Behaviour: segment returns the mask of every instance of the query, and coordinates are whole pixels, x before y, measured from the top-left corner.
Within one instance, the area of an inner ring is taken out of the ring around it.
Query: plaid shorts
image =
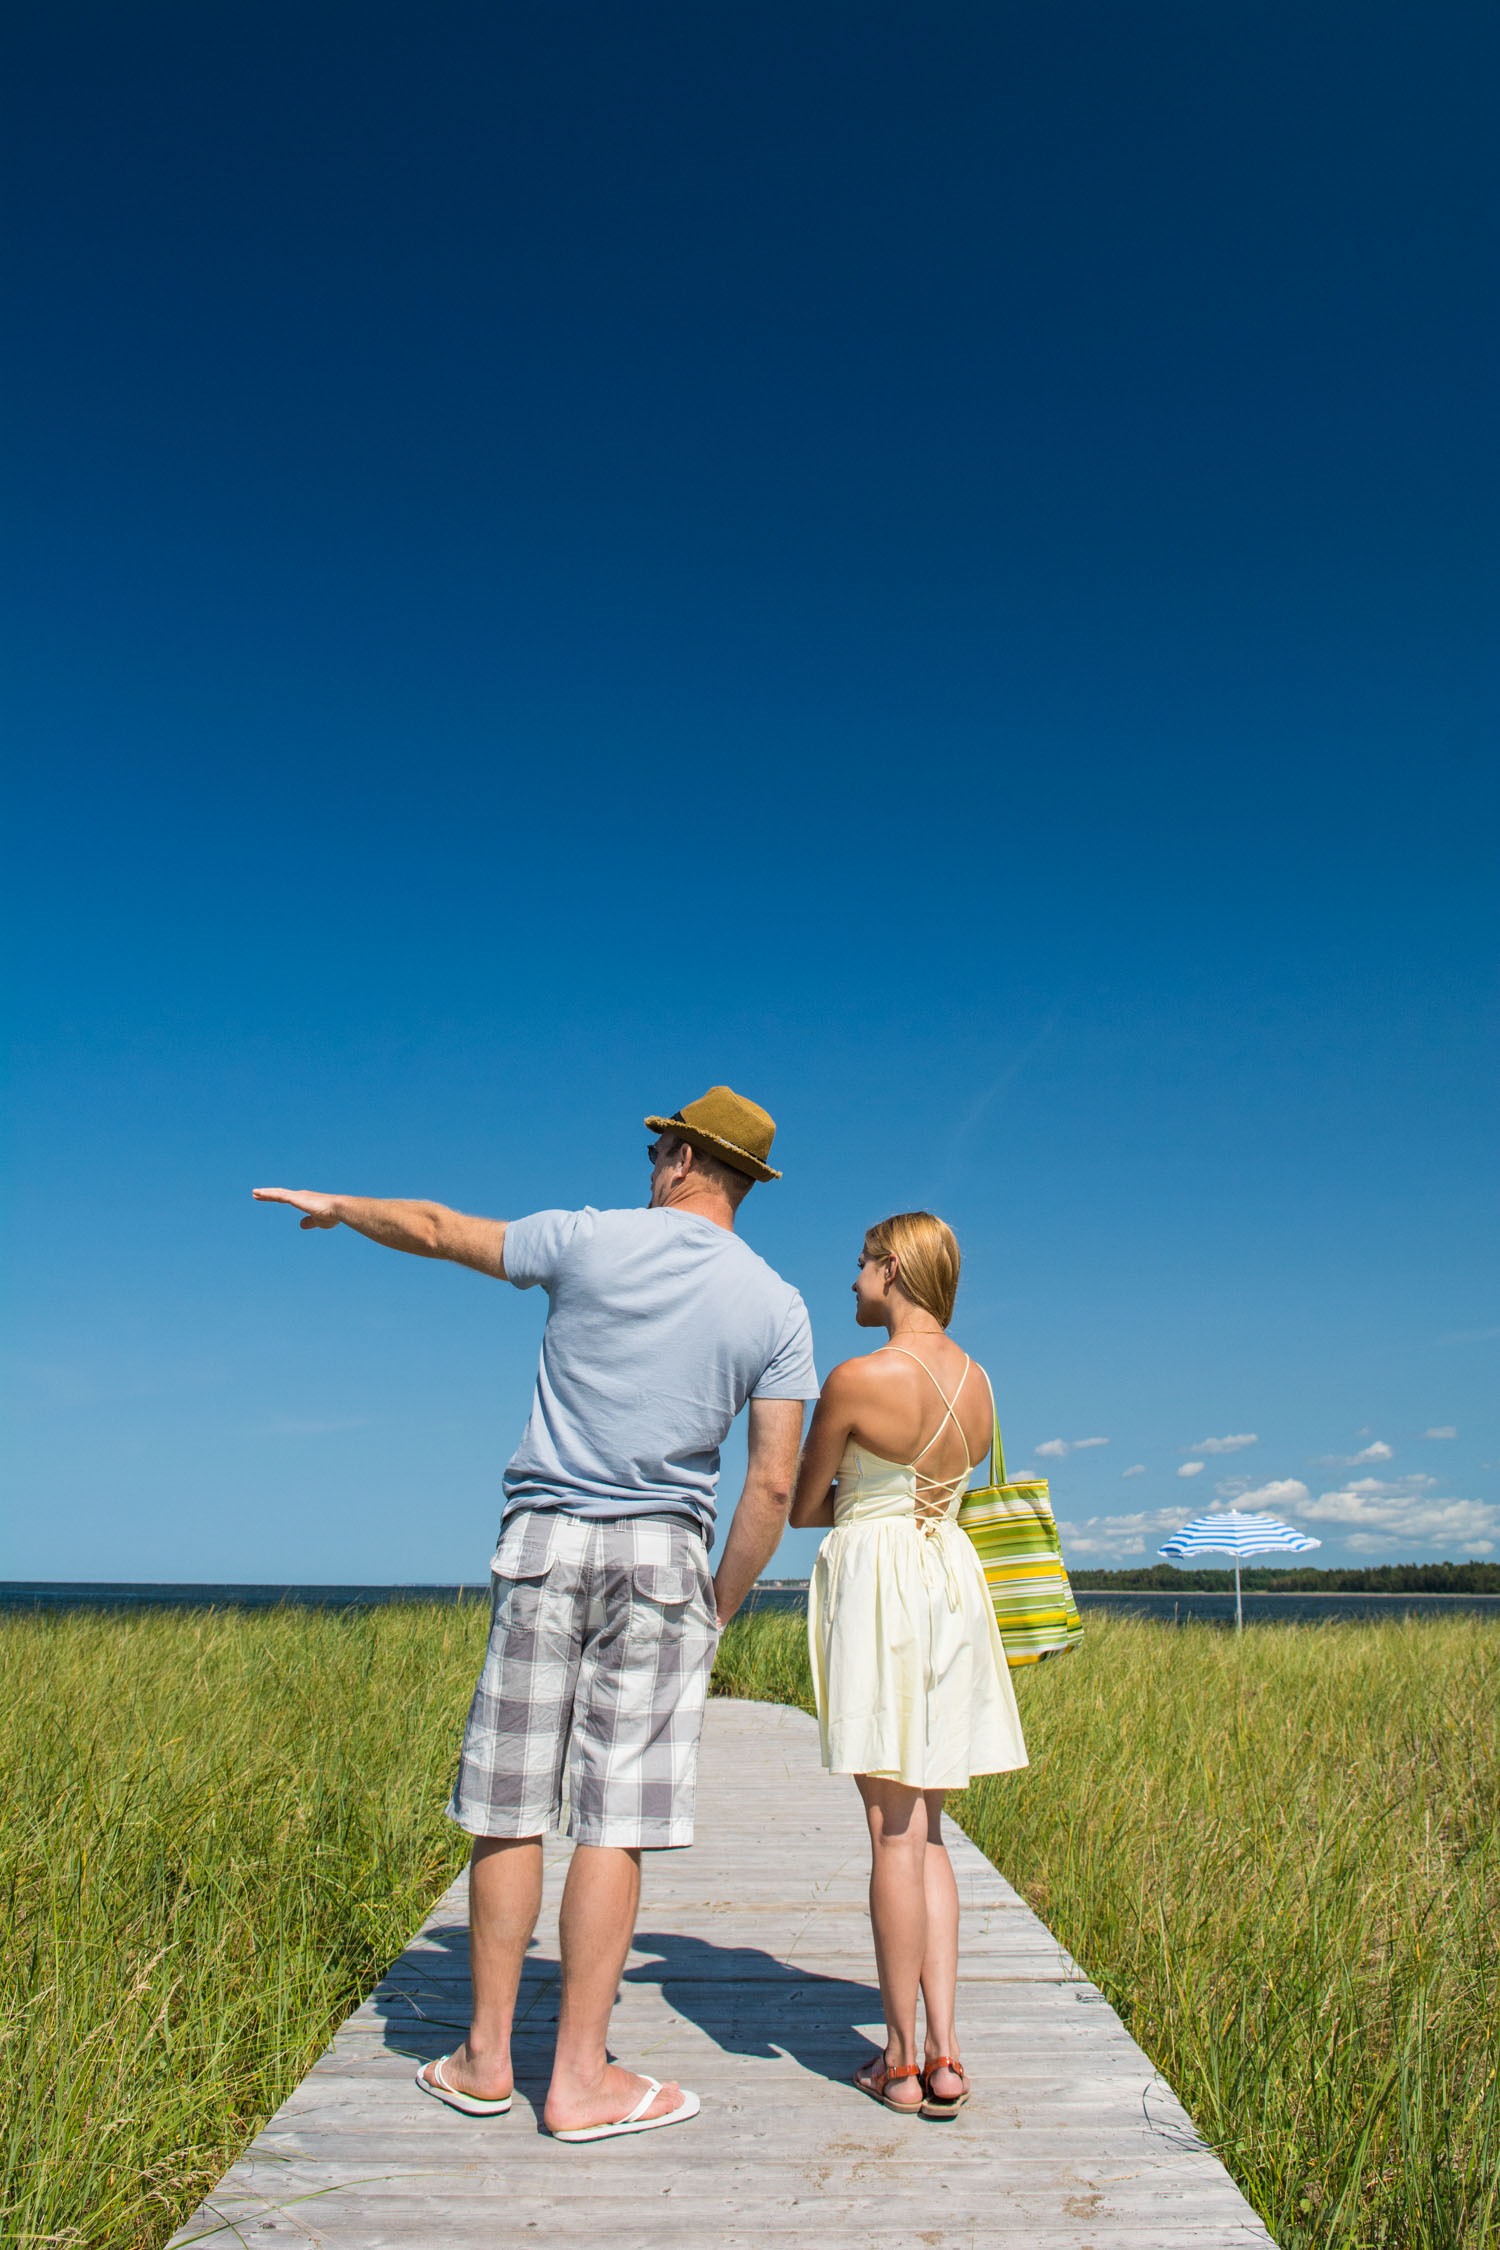
[[[699,1739],[718,1633],[712,1580],[703,1538],[685,1519],[663,1516],[596,1521],[560,1513],[526,1511],[506,1523],[492,1565],[493,1608],[487,1651],[467,1722],[449,1817],[473,1835],[529,1838],[561,1823],[566,1768],[570,1836],[582,1843],[650,1848],[691,1844]]]

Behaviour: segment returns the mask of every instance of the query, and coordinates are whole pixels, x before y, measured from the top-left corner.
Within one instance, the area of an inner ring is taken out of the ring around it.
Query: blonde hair
[[[876,1258],[894,1257],[898,1263],[897,1285],[910,1300],[935,1318],[946,1329],[952,1317],[960,1273],[960,1254],[955,1237],[945,1222],[927,1211],[895,1214],[867,1230],[865,1240],[866,1255]]]

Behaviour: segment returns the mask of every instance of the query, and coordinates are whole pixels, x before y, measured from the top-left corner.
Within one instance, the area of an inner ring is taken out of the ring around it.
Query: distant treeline
[[[1500,1593],[1500,1564],[1473,1560],[1462,1563],[1401,1564],[1352,1569],[1243,1567],[1240,1582],[1247,1591],[1330,1593]],[[1233,1591],[1233,1569],[1184,1569],[1162,1561],[1149,1567],[1132,1570],[1069,1570],[1070,1581],[1081,1590]]]

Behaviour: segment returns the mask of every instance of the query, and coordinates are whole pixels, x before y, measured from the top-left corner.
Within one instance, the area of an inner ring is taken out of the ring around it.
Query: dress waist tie
[[[946,1587],[948,1606],[956,1612],[962,1605],[962,1590],[949,1544],[941,1535],[943,1526],[949,1520],[946,1514],[935,1517],[916,1517],[920,1536],[919,1551],[924,1579],[931,1591],[938,1591],[934,1571],[940,1568]]]

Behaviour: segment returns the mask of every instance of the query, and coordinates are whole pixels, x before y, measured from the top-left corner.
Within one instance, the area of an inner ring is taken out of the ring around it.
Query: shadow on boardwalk
[[[877,1986],[790,1965],[758,1947],[717,1944],[691,1934],[639,1931],[621,1985],[657,1989],[669,2011],[692,2022],[727,2055],[765,2059],[787,2056],[815,2075],[845,2081],[870,2052],[871,2038],[861,2026],[879,2027],[883,2014]],[[423,2060],[449,2052],[467,2026],[467,1930],[449,1928],[428,1932],[425,1961],[400,1963],[371,2001],[388,2051]],[[557,2020],[560,1970],[556,1959],[534,1951],[525,1964],[516,2018],[517,2082],[534,2079],[538,2057],[527,2051],[539,2037],[550,2042]]]
[[[962,2117],[931,2132],[900,2124],[845,2084],[880,2020],[864,1901],[867,1836],[855,1799],[822,1788],[816,1723],[796,1710],[715,1699],[705,1720],[701,1843],[653,1868],[648,1921],[627,1964],[611,2029],[622,2061],[694,2086],[704,2106],[689,2130],[562,2148],[536,2127],[555,2035],[559,1988],[557,1914],[568,1850],[554,1839],[544,1857],[546,1908],[524,1972],[516,2032],[518,2100],[510,2125],[492,2130],[422,2097],[411,2082],[417,2061],[457,2046],[469,2011],[465,1879],[456,1879],[372,1996],[341,2027],[309,2073],[175,2239],[269,2250],[482,2250],[534,2241],[569,2250],[823,2250],[892,2242],[1000,2250],[1274,2250],[1269,2236],[1103,1998],[964,1836],[949,1841],[968,1918],[962,2022],[979,2093]]]
[[[758,1948],[719,1945],[687,1934],[639,1932],[635,1951],[655,1953],[658,1962],[626,1969],[624,1982],[658,1986],[668,2007],[692,2021],[726,2053],[746,2057],[790,2056],[811,2073],[846,2080],[870,2052],[871,2039],[857,2027],[884,2022],[878,1987],[787,1964]]]

